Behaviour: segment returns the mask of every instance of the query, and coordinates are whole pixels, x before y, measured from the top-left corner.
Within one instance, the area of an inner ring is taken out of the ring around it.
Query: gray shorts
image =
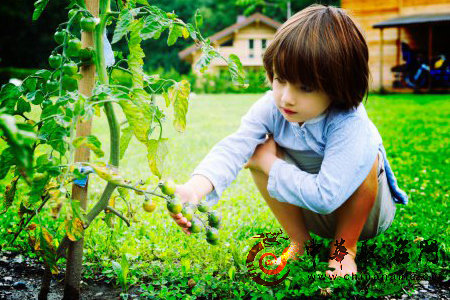
[[[388,183],[384,166],[384,161],[382,153],[379,150],[378,155],[379,160],[378,165],[378,191],[375,203],[367,219],[359,238],[359,240],[365,240],[370,239],[386,231],[391,225],[395,216],[396,208]],[[334,238],[334,232],[337,222],[336,211],[326,215],[319,214],[303,208],[302,210],[307,229],[315,234],[325,238]],[[283,148],[284,152],[284,160],[289,163],[296,165],[301,169],[307,172],[317,174],[320,169],[322,158],[312,151],[299,151]]]

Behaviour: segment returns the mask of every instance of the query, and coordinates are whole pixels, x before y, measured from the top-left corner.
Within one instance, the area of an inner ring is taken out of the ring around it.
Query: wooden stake
[[[84,237],[75,242],[70,242],[67,255],[66,273],[65,278],[64,300],[80,299],[80,286],[82,267]],[[81,67],[81,75],[84,77],[78,81],[79,92],[86,97],[90,97],[95,84],[95,64]],[[79,200],[82,208],[86,210],[87,206],[88,182],[85,187],[81,187],[75,184],[72,185],[72,200]],[[92,120],[84,122],[78,122],[76,129],[76,136],[83,136],[91,134]],[[90,150],[86,147],[81,147],[76,150],[74,161],[79,162],[89,161],[90,155]],[[90,47],[94,47],[93,32],[82,32],[81,39],[83,48]],[[89,10],[94,17],[98,17],[99,11],[99,0],[85,0],[87,10]]]

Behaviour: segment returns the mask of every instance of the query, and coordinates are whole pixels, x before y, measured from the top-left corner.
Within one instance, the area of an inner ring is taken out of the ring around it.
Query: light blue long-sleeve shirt
[[[398,187],[396,179],[391,169],[379,132],[367,115],[362,102],[357,109],[342,111],[331,109],[313,119],[307,120],[301,126],[296,122],[287,121],[276,106],[273,96],[273,91],[269,90],[251,106],[248,112],[242,117],[240,126],[236,132],[224,138],[215,145],[190,175],[200,174],[208,178],[215,188],[206,197],[206,201],[216,204],[224,191],[235,179],[245,163],[250,159],[258,145],[264,143],[267,134],[272,134],[275,141],[281,147],[296,150],[311,150],[323,157],[319,174],[314,174],[303,171],[297,166],[277,158],[270,169],[267,188],[270,196],[281,202],[286,202],[322,214],[329,214],[342,205],[356,190],[368,175],[379,151],[383,153],[386,175],[395,203],[408,204],[408,195]]]

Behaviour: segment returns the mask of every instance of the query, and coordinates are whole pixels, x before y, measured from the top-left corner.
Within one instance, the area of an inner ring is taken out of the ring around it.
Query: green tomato
[[[213,245],[217,245],[219,242],[218,238],[217,240],[208,239],[207,237],[206,241],[210,244]]]
[[[146,200],[143,204],[143,209],[147,212],[153,212],[156,208],[156,203],[154,203],[154,202],[150,200]]]
[[[161,184],[160,188],[163,193],[170,196],[173,195],[174,195],[176,188],[175,182],[171,179],[169,179],[171,178],[167,179]]]
[[[59,83],[56,81],[52,81],[48,80],[46,84],[46,88],[47,92],[52,92],[56,91],[59,87]]]
[[[50,55],[49,58],[49,64],[52,68],[56,69],[60,67],[62,63],[62,56],[58,54],[54,55]]]
[[[201,213],[205,213],[209,211],[210,207],[210,206],[205,203],[201,202],[203,203],[199,203],[197,207],[198,211],[203,212]]]
[[[181,212],[184,217],[186,217],[187,220],[190,221],[193,219],[194,212],[191,207],[187,206],[184,206]]]
[[[80,23],[81,29],[86,32],[92,32],[94,31],[96,26],[96,22],[94,18],[90,17],[83,17],[82,19],[81,17]]]
[[[64,31],[58,31],[57,32],[56,31],[54,35],[54,39],[58,44],[62,44],[64,43],[65,35],[66,37],[66,32]]]
[[[167,207],[169,211],[175,214],[177,214],[181,212],[183,208],[182,202],[181,201],[178,197],[175,197],[167,201]]]
[[[200,221],[197,219],[195,218],[190,221],[191,223],[191,227],[189,227],[189,232],[192,233],[197,233],[201,231],[202,225]]]
[[[67,75],[63,75],[62,79],[62,88],[65,90],[69,91],[73,91],[77,89],[78,88],[78,84],[77,80]]]
[[[215,228],[208,228],[206,232],[206,235],[207,239],[212,240],[218,240],[219,236],[219,233],[217,229]]]
[[[92,61],[92,59],[94,55],[94,51],[92,49],[88,48],[81,48],[79,52],[79,58],[83,61]]]
[[[68,13],[69,20],[70,19],[76,14],[78,15],[77,16],[74,20],[75,24],[76,23],[80,20],[80,15],[79,13],[77,14],[78,11],[77,9],[73,8],[74,9],[70,9]]]
[[[211,227],[213,227],[218,228],[220,224],[221,220],[221,214],[219,212],[215,211],[210,211],[208,215],[208,222]]]
[[[46,170],[45,172],[41,173],[35,173],[33,177],[33,183],[40,183],[44,180],[46,180],[48,174]]]
[[[70,57],[75,57],[79,56],[79,53],[81,49],[82,45],[81,41],[77,38],[72,38],[74,39],[70,39],[67,45],[66,52],[66,54]]]
[[[78,67],[76,63],[72,62],[67,62],[69,63],[65,63],[62,68],[63,73],[69,75],[73,75],[77,73],[78,71]]]

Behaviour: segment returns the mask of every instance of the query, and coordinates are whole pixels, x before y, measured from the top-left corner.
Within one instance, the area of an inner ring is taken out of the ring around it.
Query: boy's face
[[[316,117],[324,112],[329,106],[331,102],[328,96],[322,91],[312,91],[309,87],[303,86],[297,86],[286,81],[282,81],[274,72],[274,78],[272,86],[273,94],[277,107],[288,122],[296,122],[300,124],[308,120]],[[285,109],[294,112],[290,113],[286,112]]]

